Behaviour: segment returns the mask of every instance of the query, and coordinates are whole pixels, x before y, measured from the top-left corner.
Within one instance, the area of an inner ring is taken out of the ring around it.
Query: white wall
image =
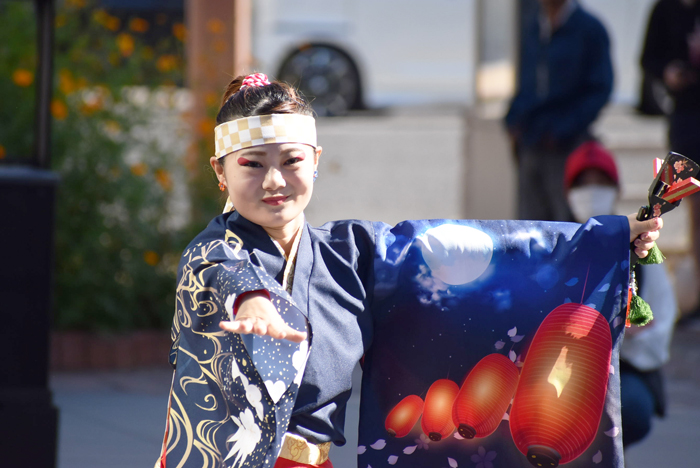
[[[640,58],[649,15],[656,0],[580,0],[581,5],[597,16],[605,25],[611,38],[612,55],[615,74],[615,84],[613,101],[633,105],[637,104],[641,79]]]

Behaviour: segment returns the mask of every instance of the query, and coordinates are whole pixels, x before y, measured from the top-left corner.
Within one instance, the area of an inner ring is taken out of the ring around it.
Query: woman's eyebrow
[[[239,153],[240,156],[259,156],[263,157],[267,155],[266,151],[255,150],[251,150],[247,151],[244,150]]]
[[[282,149],[281,154],[286,154],[294,152],[304,152],[304,150],[303,148],[294,147],[290,148]]]

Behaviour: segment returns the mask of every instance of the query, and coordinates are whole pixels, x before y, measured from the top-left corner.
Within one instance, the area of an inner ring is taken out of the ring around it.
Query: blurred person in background
[[[572,219],[562,188],[564,165],[568,154],[589,136],[589,128],[609,99],[613,83],[613,73],[608,35],[602,23],[573,0],[539,0],[540,12],[525,29],[522,37],[518,91],[511,104],[505,120],[518,166],[518,218],[523,219],[568,221]]]
[[[670,347],[677,311],[677,302],[664,264],[637,265],[636,274],[640,296],[650,305],[655,317],[647,326],[626,328],[620,352],[620,365],[623,445],[627,447],[643,439],[649,433],[653,415],[664,416],[666,405],[661,368],[670,358]],[[617,167],[613,156],[598,142],[590,141],[583,144],[570,155],[565,165],[564,186],[567,198],[576,222],[585,222],[592,216],[613,214],[619,194],[619,179]]]
[[[700,163],[700,3],[696,0],[660,0],[655,5],[650,16],[641,61],[644,72],[662,82],[673,100],[673,106],[668,116],[669,126],[669,143],[670,149]],[[690,204],[692,239],[693,244],[700,242],[700,193],[687,197]],[[695,252],[696,270],[700,276],[700,256]],[[694,314],[700,314],[700,306]]]

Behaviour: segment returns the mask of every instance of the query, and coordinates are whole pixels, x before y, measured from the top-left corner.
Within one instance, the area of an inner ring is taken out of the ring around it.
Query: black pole
[[[37,83],[35,149],[35,165],[43,169],[49,169],[51,161],[50,146],[51,136],[50,138],[51,124],[50,105],[52,96],[53,80],[53,46],[54,24],[54,9],[53,0],[35,0],[37,23],[37,53],[38,57],[37,74],[38,78]]]
[[[0,258],[0,354],[3,358],[0,365],[0,445],[3,449],[0,458],[0,466],[50,468],[56,467],[58,415],[48,383],[50,326],[51,316],[54,238],[55,195],[58,176],[47,169],[50,165],[50,109],[52,85],[53,0],[35,0],[37,23],[38,56],[36,98],[36,130],[34,154],[23,160],[32,162],[27,165],[0,165],[0,243],[5,249]]]

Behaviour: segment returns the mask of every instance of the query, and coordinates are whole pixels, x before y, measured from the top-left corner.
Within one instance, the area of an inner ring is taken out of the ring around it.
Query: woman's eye
[[[240,166],[257,168],[258,167],[263,167],[260,163],[256,161],[252,161],[242,157],[239,157],[237,161]]]
[[[285,164],[288,165],[293,165],[303,161],[303,158],[299,157],[292,157],[285,161]]]

